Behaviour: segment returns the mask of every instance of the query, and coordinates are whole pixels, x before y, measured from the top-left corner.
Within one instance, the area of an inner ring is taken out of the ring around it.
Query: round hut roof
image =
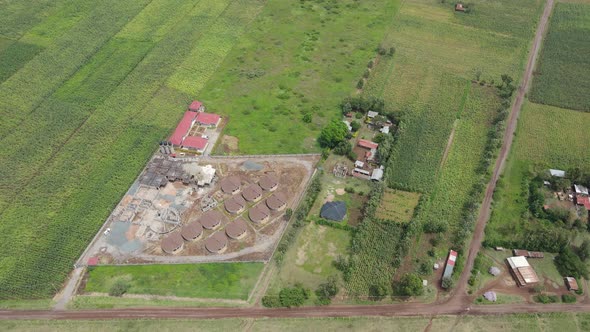
[[[274,194],[267,198],[266,203],[269,208],[273,210],[277,210],[284,206],[287,202],[286,197],[283,193],[274,193]]]
[[[205,246],[207,250],[213,253],[217,253],[223,250],[227,245],[228,240],[224,233],[222,232],[217,232],[207,239],[205,243]]]
[[[241,195],[234,195],[234,196],[228,199],[224,202],[225,209],[229,212],[232,213],[236,213],[241,210],[245,207],[246,203],[244,199]]]
[[[259,184],[261,188],[267,191],[271,190],[277,186],[278,186],[278,180],[276,176],[270,174],[266,174],[260,179]]]
[[[203,214],[199,220],[199,222],[204,228],[208,229],[212,229],[218,226],[221,222],[223,217],[222,213],[216,210],[209,210]]]
[[[252,221],[257,223],[262,221],[268,217],[270,216],[270,211],[268,207],[264,204],[259,204],[249,210],[249,216]]]
[[[241,182],[238,176],[232,176],[230,177],[224,178],[221,182],[221,188],[223,192],[227,194],[231,194],[240,189]]]
[[[242,194],[244,198],[248,201],[254,201],[259,198],[262,194],[262,188],[257,184],[251,184],[243,190]]]
[[[339,221],[343,220],[346,213],[346,206],[345,202],[341,201],[335,201],[333,202],[328,202],[323,205],[320,212],[320,216],[323,218],[335,221]]]
[[[161,247],[164,252],[168,253],[172,253],[183,245],[184,242],[180,232],[173,232],[164,237],[161,242]]]
[[[181,231],[181,236],[185,239],[183,240],[189,241],[193,240],[199,237],[203,232],[203,226],[198,222],[194,221],[183,227]]]
[[[247,226],[245,221],[242,217],[238,219],[229,223],[226,228],[226,232],[227,236],[233,239],[236,239],[243,235],[247,230]]]

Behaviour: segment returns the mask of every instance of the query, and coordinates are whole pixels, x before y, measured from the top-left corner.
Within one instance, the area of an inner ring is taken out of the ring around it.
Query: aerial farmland
[[[589,92],[588,67],[590,5],[587,0],[474,0],[469,2],[438,0],[230,0],[30,1],[0,0],[0,310],[0,319],[31,319],[25,330],[39,327],[33,319],[188,318],[230,318],[221,325],[269,329],[296,324],[282,318],[413,315],[433,317],[429,324],[447,325],[448,315],[535,314],[549,327],[564,317],[544,313],[572,310],[572,317],[589,310],[590,244]],[[424,329],[420,320],[406,320],[409,330]],[[320,318],[314,327],[339,325]],[[485,318],[460,321],[468,327]],[[363,329],[351,320],[350,328]]]

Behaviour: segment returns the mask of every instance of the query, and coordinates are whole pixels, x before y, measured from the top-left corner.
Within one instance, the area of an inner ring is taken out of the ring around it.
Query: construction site
[[[268,261],[288,222],[285,212],[296,207],[309,182],[319,159],[319,155],[296,155],[225,157],[205,157],[175,158],[160,152],[153,157],[114,210],[85,254],[85,260],[88,265],[149,263],[180,263],[226,261]]]

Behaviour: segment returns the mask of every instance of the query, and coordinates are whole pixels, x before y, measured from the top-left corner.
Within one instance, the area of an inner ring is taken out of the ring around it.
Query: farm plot
[[[324,124],[339,113],[338,104],[353,88],[365,65],[372,56],[399,3],[395,0],[357,1],[346,0],[329,2],[317,1],[294,2],[290,1],[270,1],[261,15],[262,19],[256,21],[230,54],[218,73],[207,82],[199,97],[215,112],[230,117],[224,134],[239,138],[239,153],[245,154],[260,153],[295,153],[319,150],[315,138]],[[194,70],[191,75],[200,75],[199,64],[191,63],[186,70]],[[186,90],[186,83],[174,77],[174,86],[179,89]],[[307,113],[313,114],[311,123],[305,123],[302,116]],[[213,52],[204,56],[214,56]]]
[[[590,111],[590,97],[588,93],[590,89],[590,43],[588,37],[590,33],[590,4],[572,3],[564,3],[558,2],[555,7],[551,19],[549,28],[536,71],[529,99],[533,102],[577,110]]]
[[[413,216],[414,210],[419,202],[420,194],[402,191],[398,190],[386,189],[384,193],[380,204],[375,215],[377,219],[389,220],[399,222],[409,222]]]
[[[528,183],[531,171],[536,170],[545,170],[549,168],[567,169],[576,168],[587,169],[590,161],[587,142],[590,138],[590,134],[586,129],[590,124],[590,114],[551,106],[532,103],[527,101],[524,105],[520,117],[514,144],[503,176],[499,182],[497,191],[494,197],[494,207],[491,218],[486,228],[486,242],[500,244],[518,243],[532,226],[537,227],[543,225],[555,227],[548,222],[540,223],[529,220],[528,201],[529,188]]]
[[[174,7],[178,4],[165,1],[156,1],[147,6],[141,2],[104,2],[60,38],[8,79],[0,88],[0,94],[10,94],[11,100],[2,99],[2,110],[16,102],[21,104],[7,113],[2,133],[7,141],[18,142],[18,132],[7,132],[8,128],[22,122],[25,128],[20,140],[27,142],[26,134],[38,137],[37,144],[52,137],[48,151],[22,149],[28,154],[19,156],[14,148],[2,153],[2,178],[7,177],[6,171],[11,170],[10,178],[19,179],[17,191],[14,184],[2,182],[0,196],[2,241],[0,246],[4,254],[0,260],[0,298],[45,297],[59,289],[70,267],[138,173],[153,151],[155,142],[165,137],[193,96],[166,86],[167,80],[198,44],[200,38],[208,34],[208,28],[220,17],[232,22],[226,29],[240,31],[253,19],[264,3],[219,1],[181,2],[185,9],[176,16],[159,16],[162,5]],[[44,130],[34,132],[28,119],[39,101],[46,101],[54,109],[46,113],[34,112],[43,120],[37,124]],[[44,62],[42,58],[65,47],[64,53],[87,50],[86,56],[67,58],[72,64],[66,63],[62,55],[56,54],[53,61]],[[108,45],[118,42],[134,51],[126,58]],[[34,75],[34,81],[43,81],[38,90],[32,91],[34,84],[19,77],[27,74]],[[108,66],[113,66],[115,81],[102,82]],[[224,60],[221,53],[210,66],[212,71]],[[58,92],[64,82],[63,89],[79,92],[74,87],[80,86],[79,95]],[[90,83],[106,95],[94,95]],[[124,25],[123,34],[109,41],[109,34],[115,36]],[[97,24],[104,24],[103,35],[97,30]],[[70,78],[66,73],[82,69]],[[6,161],[17,156],[18,162]],[[42,65],[38,74],[33,70]],[[141,31],[134,39],[134,31]],[[86,65],[92,69],[83,70]]]
[[[200,298],[237,299],[246,300],[255,284],[264,266],[262,263],[203,263],[205,264],[171,265],[108,266],[93,267],[89,272],[84,291],[91,292],[108,293],[115,283],[124,283],[128,286],[127,294],[144,294]]]
[[[531,1],[519,2],[519,12],[528,13],[502,27],[488,23],[499,17],[515,15],[510,8],[515,6],[508,1],[500,1],[494,6],[485,1],[477,1],[472,4],[477,9],[467,14],[455,13],[450,4],[438,4],[418,0],[404,2],[393,26],[382,44],[395,46],[396,52],[393,58],[382,58],[376,70],[390,72],[389,78],[384,80],[376,73],[375,87],[370,88],[373,83],[369,79],[368,92],[372,91],[385,100],[387,110],[401,117],[400,133],[390,163],[391,175],[388,180],[390,186],[421,192],[431,192],[453,124],[464,105],[469,87],[469,81],[479,79],[484,85],[500,79],[501,74],[508,74],[518,81],[527,50],[541,6],[541,1]]]

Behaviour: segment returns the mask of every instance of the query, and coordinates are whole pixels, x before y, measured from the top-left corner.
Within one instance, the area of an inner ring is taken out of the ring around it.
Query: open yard
[[[336,268],[333,263],[338,255],[344,255],[351,239],[348,231],[333,228],[316,224],[312,222],[306,225],[296,241],[287,252],[283,263],[273,277],[267,295],[276,295],[284,287],[291,287],[296,283],[300,283],[305,287],[311,290],[315,290],[319,284],[325,282],[327,278],[334,275],[340,277],[341,273]],[[313,304],[315,294],[308,300],[309,304]]]
[[[590,111],[590,97],[588,93],[590,89],[590,56],[590,42],[587,38],[590,34],[590,3],[579,3],[557,2],[551,18],[549,29],[545,39],[543,49],[536,70],[530,97],[533,102],[577,110]]]
[[[246,300],[255,284],[265,264],[259,263],[202,263],[204,264],[168,265],[109,266],[101,266],[90,269],[84,292],[108,293],[114,283],[119,280],[123,280],[129,285],[128,294],[138,294],[172,296],[217,299],[235,299]]]

